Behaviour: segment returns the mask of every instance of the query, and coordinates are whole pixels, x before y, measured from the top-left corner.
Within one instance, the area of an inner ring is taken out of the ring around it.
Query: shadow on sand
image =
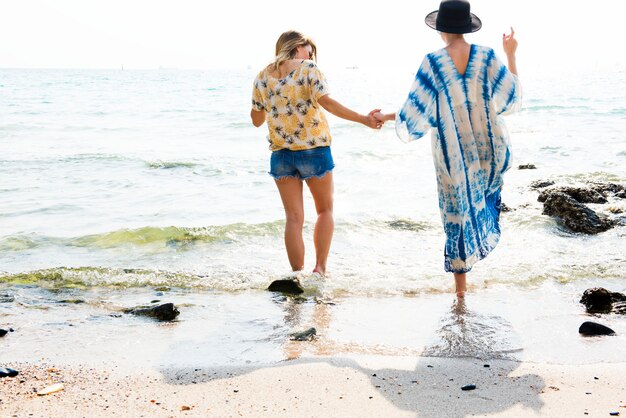
[[[269,365],[231,366],[188,368],[164,368],[160,370],[166,383],[174,385],[196,384],[232,378],[262,369],[288,367],[293,365],[324,364],[341,369],[349,368],[363,374],[371,383],[370,391],[383,397],[398,409],[428,417],[457,417],[501,413],[519,405],[538,413],[544,404],[539,396],[546,384],[540,376],[531,374],[520,375],[515,372],[520,363],[514,358],[521,349],[510,324],[500,317],[482,315],[467,308],[464,300],[455,300],[440,322],[432,342],[419,354],[413,350],[391,349],[381,352],[375,347],[333,342],[323,337],[331,322],[333,304],[318,301],[313,308],[311,321],[303,320],[303,299],[284,298],[275,300],[283,306],[285,324],[296,330],[306,325],[314,325],[318,332],[318,339],[308,342],[291,341],[285,334],[283,346],[284,361]],[[306,398],[306,388],[318,386],[323,383],[308,380],[303,376],[299,389]],[[403,358],[403,367],[380,367],[381,363],[387,366],[399,358]],[[258,390],[266,390],[268,397],[272,397],[272,385],[268,382]],[[476,385],[476,390],[462,391],[461,387],[469,384]],[[311,353],[314,357],[301,358],[304,352]],[[176,356],[185,356],[178,346]],[[406,367],[407,362],[414,366]]]

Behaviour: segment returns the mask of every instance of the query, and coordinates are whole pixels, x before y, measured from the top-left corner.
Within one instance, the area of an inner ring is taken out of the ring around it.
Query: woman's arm
[[[511,34],[509,35],[503,34],[503,48],[507,56],[508,66],[509,69],[513,74],[518,75],[516,63],[516,57],[515,55],[518,43],[514,36],[516,34],[511,26]]]
[[[376,129],[380,128],[380,122],[374,118],[373,114],[365,115],[360,114],[346,107],[326,94],[318,99],[318,103],[327,111],[340,118],[351,121],[360,123],[371,128]]]
[[[396,114],[394,113],[384,114],[380,112],[377,112],[373,114],[374,118],[384,123],[384,122],[389,121],[395,120],[396,116]]]
[[[265,121],[265,111],[263,110],[259,111],[254,109],[252,109],[250,114],[252,121],[252,122],[255,127],[259,127],[262,126]]]

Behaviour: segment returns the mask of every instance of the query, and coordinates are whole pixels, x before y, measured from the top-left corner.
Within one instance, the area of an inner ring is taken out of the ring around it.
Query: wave
[[[107,249],[129,245],[140,246],[159,245],[171,247],[184,247],[191,244],[208,243],[231,243],[240,241],[250,237],[260,237],[264,236],[281,237],[284,231],[284,219],[270,222],[256,224],[238,223],[201,227],[179,227],[175,226],[161,227],[148,226],[134,229],[121,229],[113,231],[76,237],[65,238],[28,234],[12,235],[0,238],[0,251],[21,251],[50,245]],[[375,231],[392,230],[415,232],[420,232],[434,228],[436,224],[423,221],[416,221],[405,218],[399,218],[385,221],[379,220],[372,220],[362,223],[338,222],[336,226],[337,230],[352,231],[358,231],[364,228]]]
[[[21,273],[0,275],[0,283],[11,285],[35,285],[45,288],[79,288],[102,287],[132,287],[159,286],[184,288],[189,287],[206,287],[201,285],[203,276],[185,273],[175,273],[158,270],[91,267],[58,267]]]
[[[158,169],[163,169],[184,168],[195,168],[198,164],[190,162],[186,162],[166,161],[156,160],[158,161],[150,161],[145,163],[149,168]]]
[[[182,246],[193,243],[234,242],[248,237],[270,235],[278,236],[283,233],[284,221],[275,221],[266,223],[256,224],[237,223],[219,226],[195,227],[145,227],[134,229],[122,229],[114,231],[71,238],[50,237],[33,234],[8,236],[0,239],[0,251],[17,251],[35,248],[47,245],[61,245],[77,247],[111,248],[129,245],[151,245],[160,244],[168,246]]]

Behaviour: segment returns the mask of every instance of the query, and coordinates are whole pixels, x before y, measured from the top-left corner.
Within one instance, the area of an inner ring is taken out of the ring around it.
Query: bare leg
[[[326,274],[327,260],[334,230],[333,207],[333,179],[332,172],[329,172],[320,178],[311,178],[306,181],[312,194],[315,204],[318,217],[315,225],[314,234],[314,241],[316,253],[316,265],[313,271],[324,275]]]
[[[466,288],[466,273],[454,273],[455,284],[456,288],[456,293],[457,297],[462,298],[465,296]]]
[[[279,190],[286,216],[286,224],[285,228],[284,239],[288,257],[293,271],[298,271],[304,269],[304,256],[305,252],[304,243],[302,236],[302,231],[304,219],[303,192],[303,187],[302,182],[299,178],[286,177],[275,181]]]

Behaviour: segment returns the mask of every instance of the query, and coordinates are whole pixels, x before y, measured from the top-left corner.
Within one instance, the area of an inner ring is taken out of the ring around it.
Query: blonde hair
[[[298,31],[290,30],[281,34],[276,43],[275,61],[269,66],[274,68],[274,70],[279,71],[279,66],[286,61],[294,58],[298,47],[309,45],[311,46],[313,55],[312,59],[316,61],[317,55],[317,50],[316,45],[313,40],[305,36]]]

